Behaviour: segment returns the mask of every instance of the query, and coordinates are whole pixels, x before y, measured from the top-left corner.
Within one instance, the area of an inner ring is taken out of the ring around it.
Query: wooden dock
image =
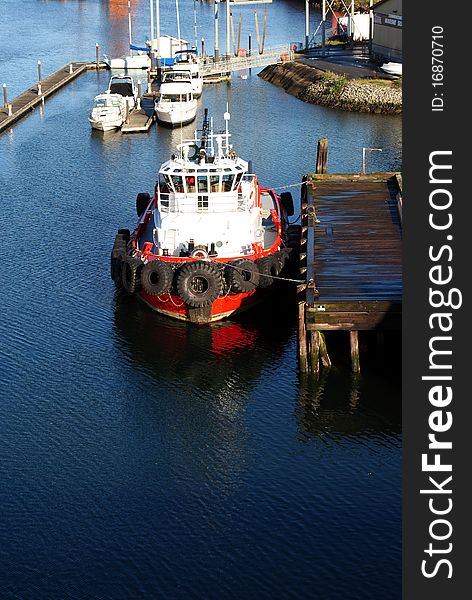
[[[401,221],[398,209],[398,197],[401,181],[397,173],[351,174],[322,174],[305,175],[306,184],[302,197],[302,221],[300,255],[300,271],[307,284],[299,286],[299,355],[301,371],[319,375],[320,367],[331,365],[323,332],[337,330],[349,332],[353,372],[360,372],[358,338],[358,331],[401,329],[402,295],[402,282]]]
[[[53,94],[87,70],[99,68],[100,69],[106,68],[105,63],[86,63],[74,62],[66,65],[48,77],[43,79],[15,98],[0,110],[0,133],[28,114]]]
[[[123,134],[134,133],[148,132],[155,120],[154,105],[154,96],[151,94],[145,94],[140,98],[138,107],[134,109],[129,113],[128,117],[121,127],[121,131]]]

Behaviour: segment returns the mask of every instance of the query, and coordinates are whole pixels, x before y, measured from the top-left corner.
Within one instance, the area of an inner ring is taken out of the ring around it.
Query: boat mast
[[[160,47],[160,9],[159,0],[155,0],[156,23],[156,30],[157,50],[158,68],[160,68],[160,60],[161,56]]]
[[[181,35],[180,30],[180,24],[179,5],[178,0],[176,0],[176,4],[177,24],[177,33],[179,41],[179,49],[182,49]]]
[[[193,9],[194,15],[194,26],[195,44],[195,48],[198,49],[197,32],[196,12],[196,0],[194,0],[194,11]]]
[[[131,5],[130,0],[128,0],[128,20],[129,38],[130,54],[133,55],[133,50],[131,49],[132,41],[131,22]]]
[[[151,32],[150,36],[151,48],[151,68],[153,67],[154,57],[154,15],[153,4],[153,0],[150,0],[150,26]]]

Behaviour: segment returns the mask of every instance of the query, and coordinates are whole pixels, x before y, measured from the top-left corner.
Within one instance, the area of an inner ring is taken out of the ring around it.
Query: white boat
[[[133,69],[131,70],[148,69],[151,67],[150,50],[149,48],[137,48],[134,54],[135,47],[132,44],[131,19],[131,8],[130,1],[128,1],[128,28],[130,49],[131,51],[129,55],[123,57],[111,59],[108,55],[104,54],[104,61],[110,69]]]
[[[164,73],[160,89],[160,95],[155,104],[155,112],[157,119],[161,122],[174,126],[187,124],[194,120],[197,112],[197,100],[194,98],[192,88],[192,81],[187,72],[173,71]]]
[[[402,63],[392,62],[387,62],[389,63],[385,63],[379,68],[389,75],[398,77],[402,77]]]
[[[138,70],[149,69],[152,65],[150,56],[151,54],[151,43],[148,39],[145,46],[138,46],[130,43],[130,54],[119,58],[111,58],[105,54],[103,58],[104,61],[110,69]],[[161,68],[171,67],[176,62],[176,54],[181,51],[186,51],[189,45],[187,41],[167,35],[162,35],[159,39],[159,49]],[[153,52],[155,57],[157,57],[157,39],[153,39]]]
[[[113,75],[110,80],[107,92],[109,94],[116,94],[120,95],[125,99],[128,106],[128,110],[131,111],[135,107],[138,93],[133,78],[128,75]]]
[[[104,55],[104,61],[110,69],[138,70],[149,69],[151,65],[150,55],[142,50],[139,50],[135,53],[131,53],[130,55],[119,58],[112,59],[106,55]]]
[[[121,127],[126,117],[126,110],[124,98],[117,94],[110,94],[106,93],[95,96],[93,106],[89,118],[92,128],[102,131],[107,131]]]
[[[203,89],[203,76],[201,72],[201,62],[199,57],[198,57],[196,49],[179,50],[175,52],[175,61],[170,70],[179,71],[184,71],[188,72],[192,82],[193,95],[196,99],[201,96]]]

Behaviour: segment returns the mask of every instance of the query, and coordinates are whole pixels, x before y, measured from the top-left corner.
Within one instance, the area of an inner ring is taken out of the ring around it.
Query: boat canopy
[[[164,66],[162,67],[170,66],[174,65],[175,61],[175,58],[166,57],[162,57],[160,58],[161,66]],[[144,47],[137,46],[133,44],[130,44],[130,49],[136,51],[141,51],[150,54],[151,50],[148,46]]]
[[[133,44],[129,44],[131,45],[129,46],[131,50],[147,52],[149,53],[150,52],[150,48],[146,46],[144,47],[140,47]]]

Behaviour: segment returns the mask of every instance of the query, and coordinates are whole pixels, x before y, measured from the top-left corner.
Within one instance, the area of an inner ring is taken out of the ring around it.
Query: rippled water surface
[[[401,598],[401,453],[399,376],[366,367],[360,380],[351,377],[342,354],[334,359],[337,367],[319,386],[300,377],[297,370],[295,304],[289,293],[268,307],[210,327],[192,327],[163,318],[130,298],[116,293],[109,277],[109,251],[117,227],[133,227],[136,193],[151,190],[158,167],[180,140],[180,132],[154,126],[147,135],[92,134],[87,118],[93,96],[107,87],[109,73],[88,72],[0,137],[0,223],[3,240],[0,306],[0,440],[2,456],[0,543],[0,597],[4,600],[75,600],[303,598],[354,600]],[[401,130],[398,118],[343,113],[305,104],[252,74],[246,81],[233,76],[232,83],[205,87],[199,110],[207,106],[218,122],[229,102],[234,147],[243,158],[251,158],[262,182],[275,187],[294,183],[313,168],[318,137],[330,139],[329,171],[359,171],[363,146],[385,149],[372,160],[376,170],[398,170],[401,165]],[[0,40],[0,76],[16,95],[32,84],[40,58],[46,75],[71,60],[93,60],[95,43],[115,54],[126,50],[127,2],[71,1],[24,1],[20,13],[17,2],[2,0],[4,23]],[[278,0],[268,11],[272,41],[304,39],[303,3]],[[148,1],[132,2],[137,43],[146,36]],[[200,36],[212,40],[211,4],[197,3]],[[193,2],[181,2],[183,36],[193,38]],[[174,3],[163,1],[163,29],[172,25]],[[248,30],[253,26],[252,10],[245,11]],[[194,126],[188,126],[183,135],[192,135]]]

